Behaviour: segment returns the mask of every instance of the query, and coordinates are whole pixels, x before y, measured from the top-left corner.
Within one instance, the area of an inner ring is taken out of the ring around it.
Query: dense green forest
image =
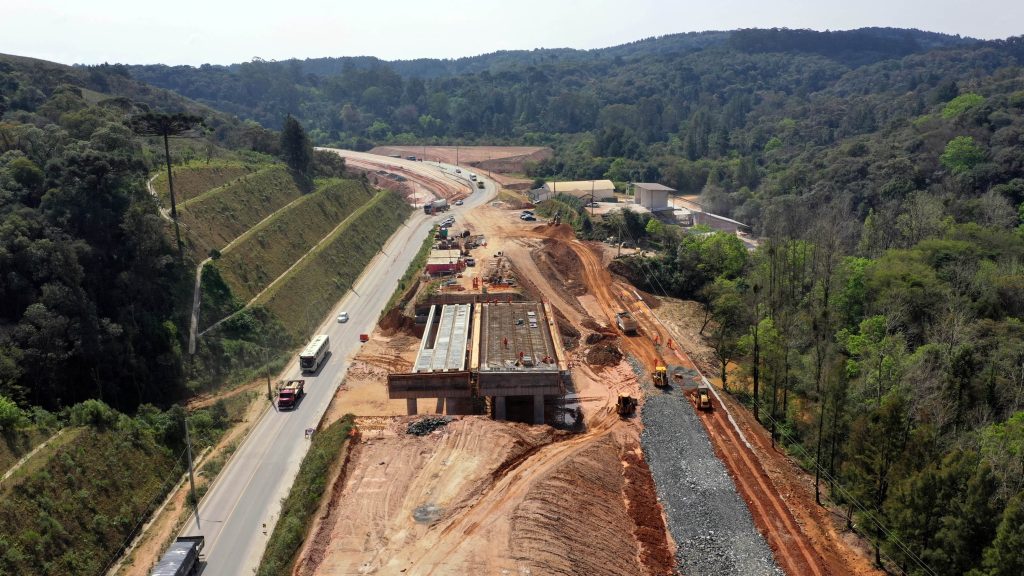
[[[0,244],[0,394],[21,404],[57,409],[92,397],[126,411],[146,402],[166,403],[182,396],[181,326],[190,287],[183,263],[177,259],[155,200],[146,193],[145,179],[163,160],[162,141],[139,137],[128,127],[129,118],[148,111],[185,111],[202,115],[208,130],[173,143],[177,158],[221,156],[224,147],[269,140],[267,131],[109,71],[75,69],[28,59],[2,56],[0,64]]]

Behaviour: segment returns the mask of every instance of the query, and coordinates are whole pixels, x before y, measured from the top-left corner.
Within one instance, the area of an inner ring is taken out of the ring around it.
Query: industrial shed
[[[546,182],[542,188],[531,191],[531,201],[538,202],[550,198],[558,194],[566,194],[589,201],[592,196],[595,201],[614,197],[614,185],[611,180],[591,180],[587,181]]]
[[[425,269],[428,275],[437,275],[454,274],[465,270],[465,263],[461,258],[461,252],[458,250],[432,250],[428,256]]]
[[[676,190],[657,183],[635,183],[634,188],[635,194],[634,203],[648,209],[652,212],[672,209],[668,201],[669,195],[675,193]]]

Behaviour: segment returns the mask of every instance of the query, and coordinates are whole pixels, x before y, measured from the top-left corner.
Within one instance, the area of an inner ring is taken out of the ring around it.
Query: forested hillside
[[[173,142],[176,158],[209,158],[227,153],[220,146],[265,141],[267,132],[204,107],[172,93],[147,86],[109,69],[76,69],[25,58],[0,56],[0,303],[0,394],[23,404],[58,409],[93,397],[126,411],[144,402],[166,403],[181,396],[183,382],[178,329],[189,291],[188,274],[167,240],[165,224],[144,185],[148,174],[163,161],[163,143],[136,136],[126,123],[131,116],[148,111],[185,111],[201,114],[209,131]]]

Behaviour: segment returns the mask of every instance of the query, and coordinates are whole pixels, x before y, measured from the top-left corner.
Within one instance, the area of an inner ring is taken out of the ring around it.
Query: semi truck
[[[178,538],[171,544],[150,573],[150,576],[189,576],[197,573],[200,566],[200,553],[203,549],[205,540],[203,536],[184,536]]]
[[[628,311],[621,311],[616,314],[616,324],[623,333],[627,335],[636,335],[638,324]]]
[[[440,212],[449,210],[449,205],[447,199],[440,199],[424,204],[424,213],[429,214],[434,214]]]
[[[278,410],[291,410],[296,408],[298,404],[304,396],[304,380],[289,380],[278,388]]]

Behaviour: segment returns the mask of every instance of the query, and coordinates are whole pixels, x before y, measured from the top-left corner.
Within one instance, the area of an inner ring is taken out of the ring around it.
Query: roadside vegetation
[[[330,238],[261,298],[260,304],[281,321],[286,331],[296,342],[301,341],[315,329],[334,305],[352,286],[367,264],[380,251],[387,240],[409,215],[412,209],[397,195],[384,190],[350,216],[350,222],[334,232],[334,236]]]
[[[290,493],[283,503],[280,516],[271,535],[257,572],[259,576],[274,576],[290,573],[296,560],[297,554],[311,527],[314,515],[326,493],[330,491],[330,483],[338,467],[347,459],[348,443],[353,431],[355,417],[350,413],[321,431],[314,432],[309,450],[304,458]]]
[[[430,231],[423,241],[420,248],[404,274],[398,283],[395,290],[381,314],[382,316],[386,314],[394,307],[400,304],[399,300],[408,290],[418,275],[422,274],[429,254],[433,247],[435,240],[435,235],[438,229],[435,225]]]
[[[279,211],[261,225],[249,229],[231,249],[223,252],[214,264],[235,297],[243,302],[250,300],[299,260],[315,245],[356,210],[373,197],[373,191],[354,180],[333,179],[318,182],[316,190],[284,209]]]

